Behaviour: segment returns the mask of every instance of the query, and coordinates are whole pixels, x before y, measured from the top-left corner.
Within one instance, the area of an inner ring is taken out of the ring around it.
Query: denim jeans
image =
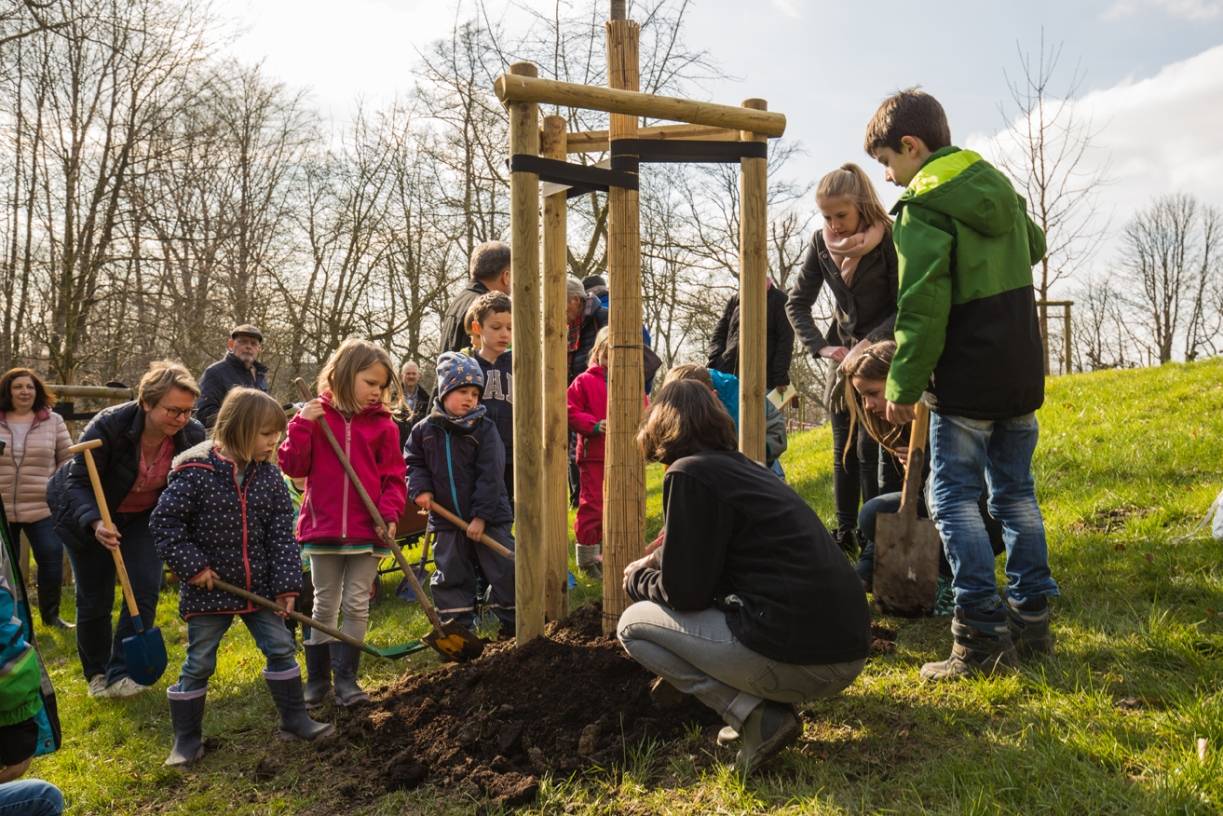
[[[76,580],[77,626],[76,631],[78,653],[86,679],[104,673],[108,685],[128,675],[121,641],[135,633],[126,604],[122,604],[117,626],[112,633],[111,619],[116,589],[116,575],[112,553],[91,537],[81,545],[67,546]],[[153,628],[162,574],[162,561],[156,551],[148,523],[151,511],[133,514],[115,514],[113,520],[122,537],[120,549],[145,629]]]
[[[834,461],[833,465],[834,479],[833,483],[837,528],[851,531],[857,524],[860,502],[866,502],[880,494],[900,490],[902,475],[896,460],[869,437],[861,423],[854,427],[855,438],[846,455],[846,447],[849,440],[850,416],[847,411],[832,413],[830,419],[832,428]]]
[[[1002,420],[980,420],[932,413],[930,439],[931,479],[928,493],[931,515],[939,530],[952,571],[956,606],[973,611],[991,611],[1001,603],[995,578],[994,563],[989,534],[977,503],[984,489],[989,514],[1000,523],[1006,554],[1007,595],[1017,603],[1059,593],[1050,573],[1045,529],[1036,498],[1031,464],[1038,437],[1038,426],[1034,413]]]
[[[187,622],[188,644],[177,687],[178,691],[187,692],[205,688],[216,667],[216,655],[221,639],[230,627],[236,615],[230,614],[193,615]],[[270,610],[261,609],[239,615],[266,659],[268,673],[288,672],[297,668],[293,636],[285,626],[283,619]]]
[[[17,544],[20,533],[24,531],[37,565],[37,581],[39,608],[43,623],[54,623],[53,618],[58,616],[63,578],[63,544],[55,531],[51,516],[38,521],[10,524],[13,543]]]
[[[773,660],[752,650],[738,641],[727,625],[725,613],[713,608],[693,612],[677,611],[650,601],[633,603],[621,616],[617,626],[618,638],[628,653],[648,670],[664,678],[682,692],[694,695],[736,729],[741,729],[745,719],[764,700],[795,704],[836,694],[849,685],[862,670],[865,660],[822,665],[796,665]]]
[[[0,784],[0,816],[60,816],[65,808],[63,798],[57,787],[47,782],[36,779],[19,779],[9,782]]]

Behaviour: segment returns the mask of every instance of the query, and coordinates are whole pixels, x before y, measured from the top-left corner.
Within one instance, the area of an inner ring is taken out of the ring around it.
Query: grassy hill
[[[1048,529],[1053,571],[1064,593],[1054,612],[1059,653],[1006,678],[929,686],[917,677],[921,662],[945,656],[949,641],[946,619],[884,621],[899,630],[896,652],[872,659],[861,678],[839,698],[807,706],[804,739],[768,772],[743,783],[708,758],[714,748],[695,735],[675,746],[646,745],[626,755],[626,767],[546,782],[533,811],[541,813],[1171,813],[1223,813],[1223,546],[1202,533],[1185,539],[1223,485],[1223,360],[1146,370],[1070,376],[1050,381],[1036,463],[1038,490]],[[70,636],[52,632],[41,640],[58,690],[66,740],[59,754],[35,762],[33,772],[64,789],[72,813],[471,813],[478,805],[455,792],[430,788],[386,797],[366,810],[352,811],[337,798],[340,780],[316,778],[309,771],[309,747],[269,741],[272,712],[259,676],[262,658],[239,626],[222,647],[205,726],[213,753],[187,776],[161,768],[171,734],[162,690],[127,701],[89,701]],[[795,436],[784,459],[791,484],[827,519],[832,516],[830,439],[826,428]],[[381,603],[374,609],[374,640],[388,644],[425,630],[418,612],[407,618],[398,604]],[[166,594],[158,617],[172,656],[164,686],[181,663],[186,629],[175,615],[176,597]],[[406,663],[363,666],[369,684],[434,665],[431,657],[419,656]],[[658,527],[658,473],[651,472],[650,524]],[[260,759],[277,754],[274,772],[260,768]],[[1196,741],[1208,739],[1205,761],[1198,759]]]

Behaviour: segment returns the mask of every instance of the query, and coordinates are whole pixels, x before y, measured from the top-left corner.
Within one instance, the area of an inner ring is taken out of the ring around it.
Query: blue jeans
[[[108,685],[128,675],[121,642],[135,633],[126,604],[122,604],[117,626],[112,633],[111,619],[116,588],[116,575],[112,553],[92,538],[91,530],[87,541],[66,547],[76,579],[77,628],[77,648],[86,679],[104,673]],[[122,537],[120,547],[141,619],[146,629],[153,627],[162,575],[162,560],[156,551],[148,523],[151,511],[133,514],[115,513],[113,520]]]
[[[16,546],[21,531],[25,533],[37,565],[37,581],[39,608],[43,623],[53,623],[59,612],[63,575],[63,544],[55,531],[51,516],[38,521],[10,524],[13,542]]]
[[[1034,413],[1002,420],[980,420],[932,413],[930,437],[931,479],[928,495],[931,513],[939,531],[952,572],[956,606],[971,611],[991,611],[1000,605],[989,534],[977,502],[985,489],[989,514],[1001,524],[1006,554],[1007,595],[1017,603],[1059,593],[1051,574],[1044,526],[1035,493],[1031,464],[1038,438],[1038,426]]]
[[[0,784],[0,816],[59,816],[63,813],[64,805],[63,798],[58,788],[50,783],[36,779],[20,779]]]
[[[222,638],[232,623],[235,615],[231,614],[195,615],[187,620],[188,645],[178,684],[178,690],[185,692],[206,688],[209,679],[215,671],[217,650]],[[297,668],[294,639],[281,617],[266,608],[239,615],[267,660],[267,671],[271,673],[286,672]]]

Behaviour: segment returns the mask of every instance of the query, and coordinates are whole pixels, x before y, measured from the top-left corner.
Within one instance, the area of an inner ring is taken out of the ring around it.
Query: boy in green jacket
[[[1030,267],[1045,254],[1044,234],[1027,216],[1026,205],[1005,176],[975,153],[952,146],[946,115],[935,97],[911,88],[886,99],[867,126],[865,150],[885,167],[887,180],[906,188],[892,211],[899,272],[898,312],[895,325],[897,349],[886,386],[888,420],[899,425],[913,420],[915,403],[924,395],[932,410],[930,436],[930,507],[952,568],[956,607],[952,624],[954,643],[950,658],[922,666],[923,679],[938,680],[1015,667],[1018,654],[1046,654],[1052,652],[1048,598],[1059,593],[1049,568],[1044,528],[1030,466],[1039,433],[1034,412],[1043,403],[1043,360]],[[999,596],[989,538],[976,502],[987,489],[990,514],[1003,524],[1008,582],[1005,604]]]

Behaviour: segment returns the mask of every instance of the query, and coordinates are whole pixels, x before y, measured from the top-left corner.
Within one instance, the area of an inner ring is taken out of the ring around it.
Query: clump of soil
[[[711,726],[716,719],[712,712],[690,697],[677,707],[656,708],[648,692],[652,676],[624,653],[614,638],[602,636],[600,607],[579,608],[568,620],[549,627],[547,634],[519,648],[507,643],[490,646],[479,660],[407,677],[375,696],[374,702],[354,715],[330,750],[324,748],[325,762],[363,776],[350,793],[412,789],[426,782],[471,789],[497,804],[514,805],[534,800],[541,775],[552,772],[563,776],[590,766],[609,767],[622,762],[626,753],[646,738],[669,740],[681,736],[691,722]]]
[[[896,630],[876,622],[871,622],[871,656],[879,656],[895,652],[898,634]]]

